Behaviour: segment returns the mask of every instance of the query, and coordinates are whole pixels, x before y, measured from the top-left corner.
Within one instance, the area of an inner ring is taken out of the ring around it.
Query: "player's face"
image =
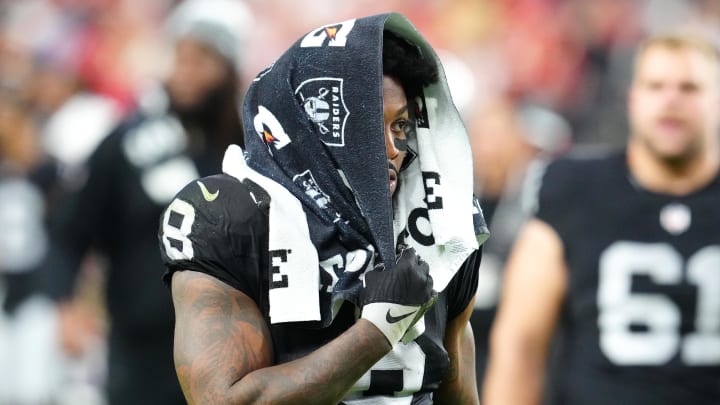
[[[653,46],[646,50],[636,66],[634,82],[630,91],[629,104],[630,122],[634,136],[655,156],[667,162],[684,162],[697,155],[712,136],[716,136],[720,103],[718,91],[718,69],[707,56],[696,50],[688,48],[674,49],[661,46]]]
[[[168,92],[173,104],[184,110],[192,110],[205,101],[209,94],[215,91],[227,81],[228,73],[228,66],[226,61],[218,54],[198,42],[191,39],[182,39],[176,45],[174,66],[167,83]]]
[[[406,154],[406,134],[403,127],[410,124],[407,97],[399,81],[389,76],[384,76],[383,81],[384,128],[386,149],[388,158],[388,167],[390,179],[390,190],[392,195],[397,188],[399,179],[398,175],[404,158]]]

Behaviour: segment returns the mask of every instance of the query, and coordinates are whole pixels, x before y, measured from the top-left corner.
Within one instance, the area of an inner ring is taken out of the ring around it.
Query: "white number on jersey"
[[[697,251],[685,264],[682,257],[671,245],[664,243],[655,244],[621,241],[613,244],[601,254],[599,268],[598,306],[599,312],[598,321],[601,351],[615,364],[630,366],[662,365],[668,362],[679,352],[681,360],[688,365],[720,365],[720,246],[710,246]],[[661,285],[678,285],[684,280],[697,287],[698,297],[694,331],[684,336],[680,336],[681,312],[676,303],[668,297],[661,294],[631,292],[633,275],[646,275],[655,283]],[[643,325],[646,330],[639,332],[630,331],[631,325]]]
[[[421,389],[425,368],[425,354],[419,344],[414,340],[407,344],[399,343],[385,356],[381,359],[355,383],[351,390],[350,398],[361,391],[366,396],[410,396]],[[359,399],[358,403],[377,403],[377,399],[366,402]],[[354,403],[352,400],[347,403]]]
[[[163,216],[162,233],[162,241],[167,255],[170,259],[177,260],[188,260],[192,259],[194,255],[194,251],[191,240],[188,237],[191,231],[195,218],[195,211],[194,207],[185,201],[176,198],[168,207]]]

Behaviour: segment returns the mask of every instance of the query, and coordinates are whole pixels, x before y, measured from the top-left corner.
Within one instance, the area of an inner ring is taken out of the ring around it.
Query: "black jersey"
[[[541,189],[537,217],[553,227],[562,240],[569,278],[568,290],[562,314],[556,361],[551,367],[553,386],[550,403],[579,405],[610,404],[656,405],[683,404],[720,404],[720,231],[720,177],[703,188],[684,196],[663,195],[645,190],[634,181],[627,167],[625,152],[600,158],[556,161],[547,169]]]
[[[346,304],[329,327],[320,328],[317,323],[285,323],[270,325],[268,298],[270,283],[271,264],[268,249],[268,218],[267,205],[255,201],[263,201],[262,190],[256,185],[240,181],[228,175],[221,174],[198,180],[187,185],[170,205],[162,218],[160,233],[161,252],[167,267],[165,279],[168,283],[173,272],[188,269],[209,274],[251,297],[264,315],[271,331],[276,362],[284,363],[308,354],[338,336],[355,322],[355,308]],[[408,345],[400,343],[357,382],[347,400],[353,404],[385,404],[381,396],[406,396],[406,401],[392,403],[423,404],[432,402],[432,393],[438,386],[448,366],[449,360],[443,341],[447,323],[465,309],[474,295],[477,285],[477,270],[480,255],[476,253],[469,258],[424,318],[425,332]],[[329,296],[327,286],[328,280],[322,279],[318,289]]]

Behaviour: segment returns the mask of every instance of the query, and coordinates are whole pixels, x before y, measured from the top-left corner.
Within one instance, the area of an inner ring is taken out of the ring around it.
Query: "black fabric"
[[[716,330],[703,329],[698,320],[716,316],[714,305],[700,304],[720,288],[717,277],[703,278],[716,272],[720,256],[720,209],[720,178],[699,190],[684,196],[672,196],[649,192],[636,184],[629,172],[624,151],[605,156],[579,159],[573,158],[559,160],[548,167],[540,193],[538,218],[552,226],[563,241],[569,281],[553,363],[548,367],[552,374],[549,404],[597,405],[604,404],[717,404],[720,399],[720,359],[711,354],[720,350],[720,340]],[[659,333],[668,338],[669,344],[653,340]],[[699,334],[710,339],[700,344],[693,341]],[[699,347],[700,359],[691,356],[693,347]],[[607,343],[611,331],[621,340]],[[620,323],[612,324],[604,314],[615,316]],[[638,312],[631,312],[630,304],[639,306]],[[617,300],[600,307],[604,299]],[[690,212],[690,222],[685,221],[684,212]],[[672,320],[659,326],[657,319]],[[631,346],[632,339],[639,345]]]
[[[455,297],[448,302],[448,319],[454,319],[465,310],[475,296],[478,286],[478,280],[479,276],[478,271],[481,261],[482,253],[482,248],[467,259],[463,266],[451,281],[446,289],[449,297]]]

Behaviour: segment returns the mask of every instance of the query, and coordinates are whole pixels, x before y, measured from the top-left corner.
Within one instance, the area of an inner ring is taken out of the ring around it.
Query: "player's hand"
[[[394,346],[415,323],[421,319],[427,309],[432,306],[437,298],[437,292],[433,290],[433,280],[429,273],[429,265],[418,256],[413,248],[403,246],[399,250],[395,267],[389,270],[380,267],[366,273],[364,280],[365,285],[361,295],[361,301],[363,306],[361,317],[371,322],[383,332],[390,344]]]
[[[101,321],[98,315],[89,307],[89,303],[74,299],[73,301],[60,303],[58,306],[58,335],[62,349],[69,355],[74,356],[80,356],[90,349],[100,339],[102,339],[102,332]]]

